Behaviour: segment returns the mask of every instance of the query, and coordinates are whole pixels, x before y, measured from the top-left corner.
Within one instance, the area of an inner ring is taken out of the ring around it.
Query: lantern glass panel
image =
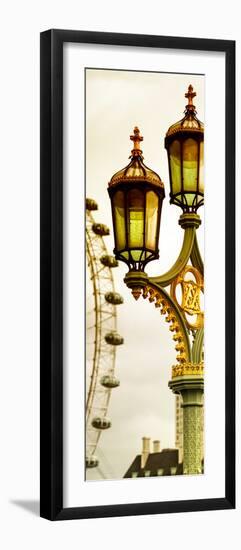
[[[172,193],[175,194],[180,193],[181,191],[181,150],[180,141],[176,140],[175,140],[171,143],[170,148],[170,165],[171,173]]]
[[[186,193],[185,196],[186,201],[187,205],[192,207],[196,202],[197,195],[193,193]]]
[[[125,220],[124,195],[123,191],[119,190],[115,194],[113,198],[114,214],[114,221],[116,240],[116,248],[118,251],[124,249],[126,246],[126,235]]]
[[[198,142],[191,138],[189,138],[183,141],[183,182],[184,192],[192,192],[197,193],[197,186],[198,164]],[[187,195],[186,197],[190,205],[193,199]]]
[[[128,206],[128,214],[129,236],[129,248],[133,249],[136,247],[144,248],[144,193],[137,189],[133,189],[128,192],[127,200]],[[131,254],[133,255],[134,250]]]
[[[204,142],[200,142],[200,157],[199,174],[199,188],[200,192],[204,193]]]
[[[152,191],[148,191],[146,195],[146,216],[145,239],[145,244],[146,248],[155,251],[156,247],[156,243],[158,214],[158,197],[156,193]]]

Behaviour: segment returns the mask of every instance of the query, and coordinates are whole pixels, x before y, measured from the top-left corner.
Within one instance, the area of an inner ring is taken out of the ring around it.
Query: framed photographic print
[[[40,512],[42,517],[54,520],[225,509],[235,508],[235,45],[234,41],[61,30],[41,32],[41,395],[41,489]]]

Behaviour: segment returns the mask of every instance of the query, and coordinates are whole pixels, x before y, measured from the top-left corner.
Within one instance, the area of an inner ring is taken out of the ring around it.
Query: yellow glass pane
[[[116,238],[116,250],[123,250],[126,246],[126,237],[125,220],[124,197],[123,191],[117,191],[113,198],[114,212],[114,222]]]
[[[194,205],[194,201],[196,196],[196,194],[190,193],[186,193],[185,197],[186,197],[187,204],[190,206]]]
[[[148,191],[146,195],[146,216],[145,239],[145,247],[154,251],[156,247],[156,241],[158,214],[158,197],[156,193],[152,191]]]
[[[181,155],[180,142],[177,140],[175,140],[171,143],[170,148],[170,167],[171,173],[172,193],[174,194],[179,193],[181,190]]]
[[[199,189],[203,194],[204,192],[204,142],[201,142],[200,145],[200,156],[199,175]]]
[[[140,261],[140,260],[142,256],[142,260],[143,258],[142,250],[139,250],[131,249],[131,256],[135,262]]]
[[[129,258],[129,252],[127,251],[125,251],[121,253],[121,257],[123,257],[127,259]]]
[[[198,158],[198,142],[191,138],[187,138],[183,143],[183,182],[184,192],[187,191],[196,192],[197,188],[197,180]]]
[[[128,194],[128,200],[127,198],[128,205],[128,209],[129,247],[134,249],[136,247],[143,247],[144,241],[143,235],[144,231],[144,193],[137,189],[132,189]]]

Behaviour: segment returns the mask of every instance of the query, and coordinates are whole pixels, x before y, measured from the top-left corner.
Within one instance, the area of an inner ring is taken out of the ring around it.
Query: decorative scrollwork
[[[199,329],[203,327],[204,318],[204,314],[201,309],[200,300],[200,295],[204,288],[203,276],[198,270],[198,269],[188,264],[178,275],[172,283],[171,286],[171,295],[174,300],[178,306],[183,312],[185,316],[187,326],[191,329]],[[181,303],[178,302],[176,294],[177,285],[181,285],[182,297]],[[187,313],[190,316],[196,316],[196,320],[192,323],[186,316]],[[186,279],[186,274],[190,273],[194,276],[195,280],[190,279]]]
[[[174,308],[168,300],[168,298],[163,296],[163,294],[159,290],[147,285],[142,290],[142,297],[146,300],[148,297],[149,302],[154,303],[155,307],[160,309],[160,314],[165,316],[165,320],[169,325],[169,329],[173,334],[172,338],[176,343],[175,349],[178,353],[177,354],[176,359],[178,363],[183,364],[187,362],[189,354],[186,338],[181,325],[180,320]]]

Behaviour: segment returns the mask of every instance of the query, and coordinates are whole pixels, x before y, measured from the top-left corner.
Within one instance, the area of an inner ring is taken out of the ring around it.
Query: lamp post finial
[[[185,96],[188,100],[188,103],[187,108],[194,108],[195,110],[195,106],[193,104],[193,98],[196,97],[197,93],[193,91],[193,86],[190,84],[188,88],[188,90],[185,94]]]
[[[140,148],[140,142],[143,141],[143,136],[140,135],[140,131],[138,127],[136,126],[135,126],[133,131],[133,135],[130,136],[130,140],[134,142],[134,147],[132,151],[131,151],[133,156],[140,156],[142,155],[142,151]]]

